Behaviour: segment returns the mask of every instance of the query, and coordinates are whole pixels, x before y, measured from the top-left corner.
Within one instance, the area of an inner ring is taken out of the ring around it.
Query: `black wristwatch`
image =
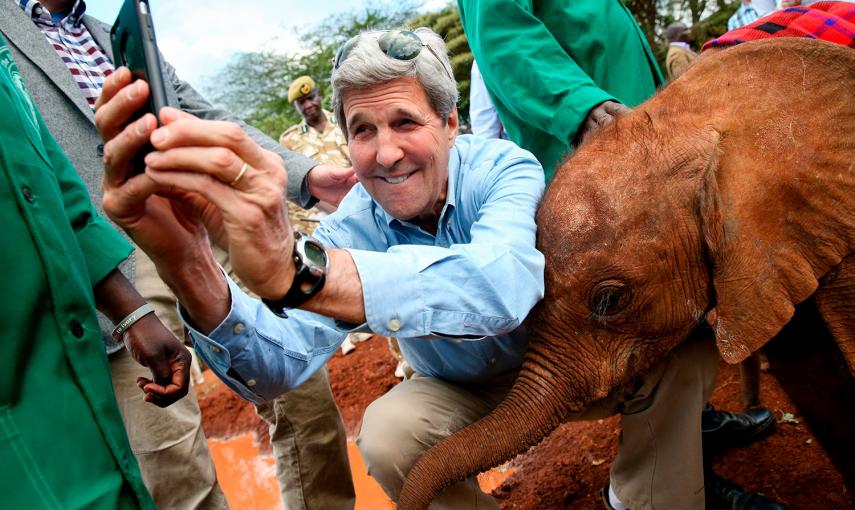
[[[293,257],[296,268],[296,272],[291,287],[283,297],[275,300],[262,299],[263,303],[276,315],[283,318],[287,318],[286,309],[292,309],[297,307],[319,292],[323,287],[329,266],[329,258],[322,243],[314,238],[295,231],[295,244],[293,252]]]

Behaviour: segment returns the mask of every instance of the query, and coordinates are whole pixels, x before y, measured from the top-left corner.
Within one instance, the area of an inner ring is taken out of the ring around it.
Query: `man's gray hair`
[[[346,90],[365,87],[405,77],[413,77],[422,85],[433,109],[446,122],[459,98],[456,81],[454,80],[446,46],[441,37],[430,29],[424,27],[413,30],[425,46],[413,60],[398,60],[388,56],[379,48],[378,40],[386,31],[371,31],[360,34],[357,40],[337,69],[332,71],[331,82],[333,91],[332,100],[333,108],[336,119],[343,132],[347,137],[347,126],[344,113],[343,94]]]

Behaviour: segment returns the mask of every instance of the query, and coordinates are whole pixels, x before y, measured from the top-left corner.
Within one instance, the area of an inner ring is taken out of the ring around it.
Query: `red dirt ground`
[[[516,471],[494,491],[503,509],[537,510],[550,509],[600,509],[599,489],[607,482],[609,466],[616,453],[615,447],[619,431],[617,417],[595,422],[569,423],[560,427],[538,446],[513,461]],[[855,502],[844,486],[842,479],[804,424],[779,423],[775,434],[753,445],[728,451],[718,457],[714,464],[716,472],[752,491],[761,492],[792,510],[854,509]],[[357,434],[364,408],[398,382],[393,374],[395,363],[383,339],[376,337],[358,345],[355,351],[344,357],[339,353],[329,362],[330,381],[350,437]],[[220,383],[204,387],[199,396],[203,414],[203,426],[208,437],[220,438],[254,430],[262,446],[270,450],[266,426],[250,406]],[[712,403],[721,409],[736,410],[740,408],[738,368],[723,363]],[[780,419],[784,413],[792,413],[796,420],[801,420],[797,411],[771,375],[764,372],[761,376],[761,399]]]

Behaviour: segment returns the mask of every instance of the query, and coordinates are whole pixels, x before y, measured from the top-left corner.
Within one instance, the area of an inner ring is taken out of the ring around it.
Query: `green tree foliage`
[[[315,79],[323,94],[325,107],[330,109],[331,92],[329,82],[334,54],[340,45],[361,31],[402,26],[417,15],[419,4],[414,0],[403,0],[392,5],[379,3],[370,5],[361,10],[337,14],[327,18],[317,26],[297,31],[298,39],[302,41],[305,51],[301,53],[282,54],[269,50],[239,54],[209,81],[212,85],[205,88],[208,96],[251,124],[275,139],[288,127],[301,121],[299,115],[287,99],[288,86],[297,76],[308,75]]]
[[[429,27],[443,38],[449,51],[453,74],[458,84],[458,89],[460,93],[460,100],[458,104],[458,110],[461,124],[465,129],[469,124],[469,88],[472,63],[474,59],[468,44],[456,6],[450,4],[444,8],[438,11],[425,14],[410,20],[408,24],[412,27]]]
[[[636,19],[648,40],[660,65],[664,68],[664,61],[667,53],[668,43],[664,35],[665,28],[671,23],[680,19],[692,28],[693,45],[698,49],[706,42],[722,34],[726,31],[727,20],[737,8],[741,0],[624,0],[625,5],[635,15]]]
[[[217,86],[206,87],[208,96],[276,139],[288,126],[300,121],[299,115],[287,101],[287,88],[293,79],[303,74],[311,76],[317,81],[324,96],[325,107],[329,108],[331,61],[337,48],[349,38],[364,30],[393,28],[403,26],[418,27],[427,26],[442,36],[448,46],[453,72],[460,91],[459,111],[462,126],[468,126],[470,72],[473,59],[456,6],[453,2],[436,11],[419,14],[420,0],[403,0],[392,3],[379,1],[362,9],[330,16],[318,25],[297,31],[298,38],[303,42],[303,52],[283,55],[269,50],[239,54],[209,82]],[[726,22],[741,0],[623,0],[634,15],[651,45],[661,66],[668,51],[663,29],[670,23],[679,19],[691,24],[694,42],[697,47],[726,31]]]

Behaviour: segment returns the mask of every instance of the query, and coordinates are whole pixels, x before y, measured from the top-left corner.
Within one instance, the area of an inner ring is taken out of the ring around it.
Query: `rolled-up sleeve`
[[[86,263],[90,281],[93,286],[100,281],[132,253],[133,248],[110,223],[96,212],[85,185],[55,140],[50,134],[44,122],[39,117],[39,123],[46,152],[61,192],[64,209]]]
[[[195,329],[183,310],[180,311],[198,354],[219,378],[243,398],[256,403],[267,401],[298,386],[324,365],[333,354],[349,330],[338,328],[333,320],[316,314],[299,310],[288,310],[289,317],[284,319],[275,315],[257,299],[250,297],[229,279],[228,283],[231,295],[231,307],[226,317],[210,334],[206,335]]]

